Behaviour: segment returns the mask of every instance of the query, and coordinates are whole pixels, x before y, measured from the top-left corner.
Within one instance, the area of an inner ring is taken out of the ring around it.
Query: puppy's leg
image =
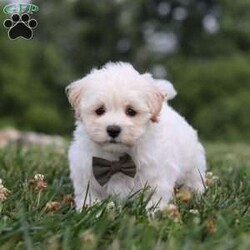
[[[147,209],[154,207],[161,210],[169,203],[173,196],[174,186],[174,182],[169,182],[164,178],[165,179],[161,178],[163,179],[158,179],[157,182],[152,183],[151,181],[150,185],[154,192],[150,201],[147,205]]]
[[[87,163],[78,158],[79,154],[71,154],[70,157],[70,169],[71,171],[70,176],[73,184],[74,190],[74,198],[77,211],[81,211],[83,207],[83,205],[89,205],[90,201],[90,198],[91,188],[89,185],[89,179],[88,168],[84,169],[81,168],[81,164],[85,167],[89,165]]]
[[[91,168],[92,170],[91,162],[91,158],[86,154],[81,153],[84,152],[75,142],[70,148],[69,153],[70,170],[71,170],[70,176],[73,183],[75,200],[76,208],[78,211],[82,211],[83,206],[91,206],[96,199],[98,198],[97,194],[93,188],[90,181],[91,181]]]
[[[84,178],[83,174],[79,173],[74,173],[72,170],[71,174],[71,178],[73,183],[74,189],[74,198],[77,211],[81,211],[83,207],[83,205],[89,205],[89,199],[90,197],[88,181]],[[83,203],[85,202],[86,204]]]
[[[206,189],[205,182],[205,174],[206,166],[205,153],[203,148],[201,144],[198,145],[197,153],[194,164],[195,167],[186,173],[185,178],[183,181],[183,187],[184,189],[188,189],[195,192],[199,194],[202,194],[205,190]]]
[[[79,176],[75,176],[73,180],[74,191],[75,199],[74,197],[77,211],[81,212],[83,208],[84,207],[88,207],[94,204],[99,201],[99,199],[97,193],[91,187],[91,185],[88,180],[79,174],[77,175]]]
[[[197,193],[198,194],[203,194],[206,188],[205,183],[205,172],[200,170],[199,168],[196,168],[194,169],[186,175],[186,178],[183,183],[182,189],[184,189],[192,191]]]

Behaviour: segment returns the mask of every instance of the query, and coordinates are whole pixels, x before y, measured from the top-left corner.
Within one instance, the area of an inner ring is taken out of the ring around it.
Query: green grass
[[[80,214],[75,212],[74,208],[68,204],[61,202],[64,194],[72,194],[72,185],[69,178],[68,164],[65,152],[58,152],[54,149],[22,148],[14,147],[0,150],[0,177],[3,181],[4,186],[12,191],[5,201],[0,202],[0,249],[121,249],[220,249],[250,249],[250,185],[249,181],[250,173],[250,147],[244,144],[227,145],[221,144],[207,144],[208,169],[220,178],[210,188],[200,201],[195,197],[188,203],[177,201],[181,216],[181,221],[176,222],[166,211],[156,214],[154,218],[148,216],[143,199],[144,193],[139,194],[110,210],[107,205],[111,200],[96,205]],[[29,181],[38,173],[44,174],[48,185],[47,189],[38,192]],[[51,201],[58,201],[62,204],[58,211],[46,211],[46,204]],[[197,209],[199,214],[191,214],[190,209]]]

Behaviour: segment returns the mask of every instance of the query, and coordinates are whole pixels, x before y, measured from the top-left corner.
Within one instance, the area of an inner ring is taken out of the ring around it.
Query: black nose
[[[120,134],[121,130],[120,126],[115,125],[111,125],[107,127],[107,132],[110,137],[114,138],[118,136]]]

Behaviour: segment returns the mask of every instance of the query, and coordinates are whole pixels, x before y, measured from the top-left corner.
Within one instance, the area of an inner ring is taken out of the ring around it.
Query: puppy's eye
[[[134,117],[137,113],[133,108],[129,107],[127,107],[126,110],[126,115],[132,117]]]
[[[99,108],[95,110],[95,113],[99,116],[103,115],[105,112],[105,108],[106,107],[103,106],[99,107]]]

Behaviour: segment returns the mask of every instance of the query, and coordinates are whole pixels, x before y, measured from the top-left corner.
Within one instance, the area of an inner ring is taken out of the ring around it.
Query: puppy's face
[[[69,98],[75,110],[77,119],[82,121],[91,140],[101,146],[107,151],[118,152],[125,152],[130,148],[136,145],[139,138],[145,133],[150,122],[156,122],[164,99],[164,94],[159,91],[155,86],[144,77],[137,72],[130,66],[115,66],[113,65],[107,68],[92,72],[88,76],[69,86]]]

